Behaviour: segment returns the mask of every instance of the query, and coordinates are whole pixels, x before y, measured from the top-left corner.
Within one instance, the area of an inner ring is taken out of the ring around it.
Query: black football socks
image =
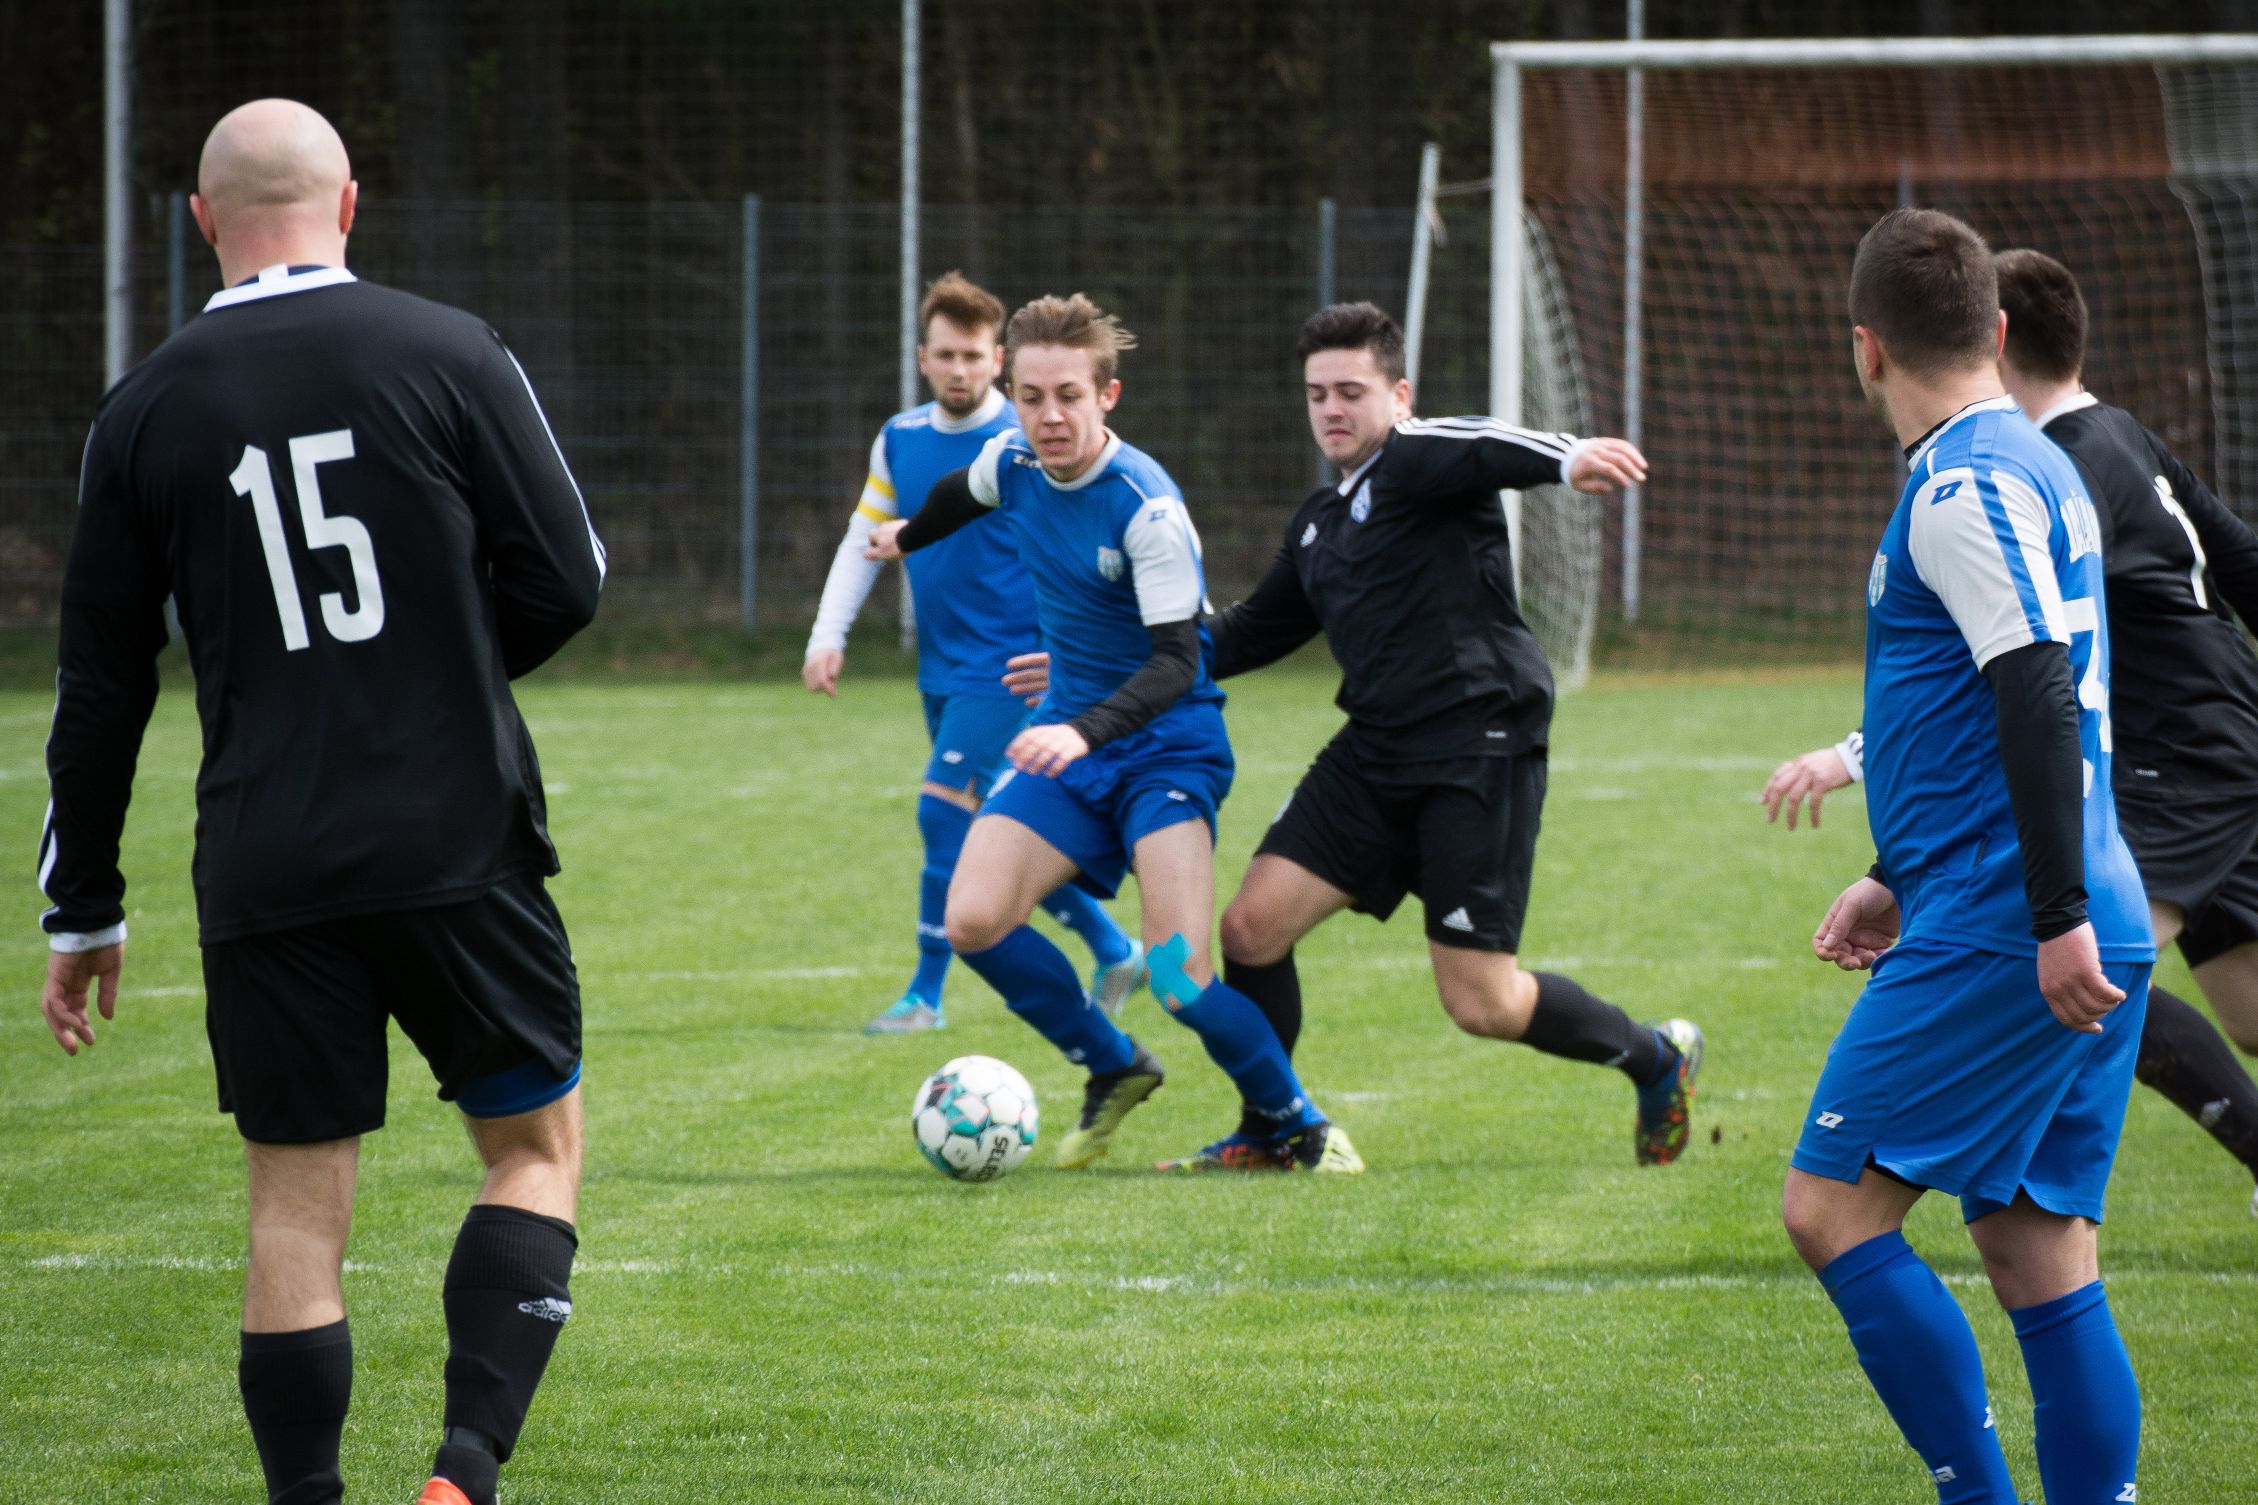
[[[1633,1019],[1621,1009],[1594,996],[1575,981],[1559,974],[1535,972],[1537,999],[1520,1042],[1542,1052],[1574,1060],[1615,1067],[1625,1073],[1636,1086],[1646,1087],[1660,1080],[1675,1063],[1676,1053],[1652,1028]]]
[[[2166,1097],[2207,1131],[2254,1175],[2258,1175],[2258,1088],[2220,1032],[2200,1010],[2173,994],[2151,984],[2136,1064],[2137,1078]]]
[[[512,1207],[479,1204],[466,1215],[445,1276],[443,1299],[450,1351],[445,1367],[445,1430],[432,1473],[455,1484],[477,1505],[492,1505],[500,1467],[509,1458],[559,1333],[571,1310],[568,1282],[578,1239],[571,1223]]]
[[[340,1436],[349,1405],[352,1380],[352,1351],[348,1322],[342,1320],[320,1327],[290,1332],[242,1333],[238,1384],[267,1485],[269,1505],[335,1505],[344,1497],[338,1457]]]
[[[1289,1058],[1295,1047],[1302,1027],[1302,999],[1294,953],[1290,948],[1280,960],[1265,965],[1237,962],[1225,957],[1224,978],[1227,984],[1254,1002],[1268,1021]],[[1238,1133],[1258,1139],[1275,1133],[1277,1126],[1248,1106],[1244,1106]]]

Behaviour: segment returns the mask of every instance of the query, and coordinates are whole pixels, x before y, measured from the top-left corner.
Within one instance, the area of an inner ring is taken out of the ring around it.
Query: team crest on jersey
[[[1350,512],[1353,522],[1362,523],[1368,518],[1372,505],[1370,483],[1366,482],[1358,491],[1351,503]]]
[[[1097,567],[1101,576],[1108,581],[1118,580],[1122,575],[1125,565],[1125,558],[1121,551],[1110,547],[1100,546],[1097,551]]]
[[[1887,554],[1878,552],[1871,567],[1868,584],[1869,607],[1877,607],[1884,595],[1886,588]]]
[[[1315,523],[1312,522],[1306,525],[1300,539],[1301,546],[1305,548],[1309,546],[1316,540],[1318,532]]]

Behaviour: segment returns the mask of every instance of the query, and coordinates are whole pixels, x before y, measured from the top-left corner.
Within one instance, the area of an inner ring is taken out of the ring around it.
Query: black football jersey
[[[202,736],[194,875],[203,938],[211,942],[347,914],[456,902],[515,874],[556,872],[534,747],[508,687],[592,619],[606,561],[585,505],[524,373],[494,331],[473,316],[325,268],[272,268],[226,291],[104,396],[86,444],[76,525],[62,587],[58,701],[48,758],[53,803],[39,858],[49,932],[101,932],[124,918],[117,846],[173,596],[194,674]]]
[[[2116,787],[2121,791],[2185,792],[2191,785],[2222,793],[2258,788],[2258,661],[2238,621],[2258,621],[2258,537],[2132,415],[2086,396],[2073,406],[2047,415],[2044,432],[2071,454],[2088,481],[2102,526],[2111,656],[2110,698]]]
[[[1375,454],[1341,482],[1320,487],[1294,514],[1273,563],[1251,596],[1226,611],[1213,626],[1218,678],[1270,663],[1322,631],[1343,675],[1337,699],[1361,754],[1379,761],[1424,763],[1528,751],[1546,745],[1555,687],[1541,648],[1519,611],[1508,524],[1497,492],[1559,482],[1575,439],[1479,418],[1399,422]]]

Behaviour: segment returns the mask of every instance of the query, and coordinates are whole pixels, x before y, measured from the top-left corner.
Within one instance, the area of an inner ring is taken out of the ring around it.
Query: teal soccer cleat
[[[863,1029],[864,1034],[897,1035],[945,1029],[945,1019],[941,1010],[915,993],[905,993],[900,999],[871,1020]]]
[[[1129,996],[1147,981],[1149,972],[1146,962],[1146,949],[1142,942],[1131,938],[1132,951],[1122,961],[1109,965],[1101,965],[1095,970],[1088,993],[1091,1002],[1110,1017],[1117,1017]]]

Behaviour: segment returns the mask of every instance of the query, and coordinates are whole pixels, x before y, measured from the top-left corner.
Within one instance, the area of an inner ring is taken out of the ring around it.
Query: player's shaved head
[[[243,105],[225,115],[208,134],[199,163],[199,193],[218,215],[301,212],[332,213],[352,173],[343,141],[327,119],[308,106],[286,99],[260,99]]]

